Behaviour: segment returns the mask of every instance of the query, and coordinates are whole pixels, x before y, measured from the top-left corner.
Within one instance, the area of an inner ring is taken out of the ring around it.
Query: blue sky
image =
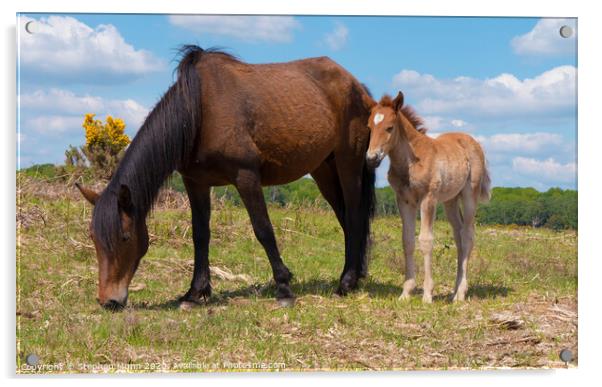
[[[108,114],[125,118],[128,134],[133,136],[148,112],[172,82],[175,50],[180,44],[194,43],[203,47],[220,46],[249,63],[277,62],[322,55],[328,55],[369,86],[375,97],[403,90],[407,100],[425,119],[433,137],[448,131],[465,131],[476,137],[485,147],[495,186],[531,186],[543,191],[549,187],[576,188],[576,32],[566,40],[558,32],[561,25],[577,26],[574,19],[412,17],[341,17],[321,16],[303,17],[195,16],[87,14],[56,15],[22,14],[19,18],[19,143],[21,168],[43,162],[62,163],[67,145],[81,145],[84,140],[81,124],[85,113],[92,112],[103,118]],[[378,186],[386,185],[387,162],[378,169]],[[33,35],[25,32],[24,25],[33,20]]]

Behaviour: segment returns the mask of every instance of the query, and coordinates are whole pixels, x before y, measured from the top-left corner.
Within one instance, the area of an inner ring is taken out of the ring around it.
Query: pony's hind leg
[[[462,255],[458,260],[457,275],[453,301],[464,301],[468,289],[467,272],[467,267],[469,258],[473,249],[475,228],[474,224],[477,205],[477,194],[468,183],[462,192],[463,216],[463,220],[461,233]]]
[[[423,302],[428,303],[432,303],[432,292],[434,287],[434,283],[432,277],[432,256],[434,236],[433,235],[433,229],[435,218],[437,201],[428,195],[421,203],[421,222],[419,240],[420,248],[423,254],[424,264]]]
[[[256,238],[261,243],[265,250],[272,268],[274,278],[277,288],[276,299],[292,299],[294,296],[290,288],[289,283],[292,275],[283,262],[278,249],[272,225],[270,220],[262,190],[259,174],[257,172],[249,170],[240,170],[236,182],[236,187],[246,208],[249,215]]]
[[[189,291],[179,300],[198,303],[202,298],[206,300],[211,294],[210,273],[208,256],[209,250],[210,228],[209,224],[210,218],[210,190],[209,186],[196,184],[191,180],[184,178],[184,182],[191,206],[194,250],[194,269],[192,282]]]
[[[345,229],[345,223],[344,219],[345,209],[343,196],[336,167],[332,161],[327,159],[315,170],[310,174],[316,183],[322,195],[327,201],[333,209],[342,228]]]
[[[400,297],[401,300],[406,300],[410,298],[412,292],[416,286],[416,272],[414,259],[416,222],[416,213],[417,209],[415,205],[408,203],[398,194],[396,196],[398,207],[402,221],[402,230],[403,250],[405,261],[405,278],[403,286],[403,291]]]
[[[359,279],[365,276],[367,271],[367,260],[369,237],[369,228],[370,214],[366,205],[368,199],[363,196],[364,188],[369,188],[368,183],[364,178],[363,158],[350,158],[346,155],[336,159],[336,168],[340,183],[343,205],[342,217],[345,242],[345,262],[336,294],[343,296],[357,288]]]

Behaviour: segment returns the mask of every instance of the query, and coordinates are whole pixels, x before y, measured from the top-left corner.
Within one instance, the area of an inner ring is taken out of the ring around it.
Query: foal
[[[371,138],[366,157],[368,164],[376,168],[387,154],[391,160],[387,179],[396,193],[396,198],[403,224],[403,243],[405,259],[405,279],[401,299],[407,299],[416,286],[414,257],[416,211],[420,208],[421,222],[419,238],[419,245],[424,257],[425,272],[423,302],[432,303],[433,280],[432,275],[433,226],[438,202],[443,202],[447,218],[452,225],[457,252],[457,274],[453,301],[464,301],[467,290],[467,263],[473,247],[475,214],[478,201],[487,201],[490,197],[490,180],[483,151],[476,140],[464,133],[446,133],[434,139],[424,134],[426,130],[422,121],[409,106],[403,106],[403,95],[401,91],[394,100],[385,95],[372,109],[368,125],[371,131]],[[459,205],[462,201],[462,213]]]

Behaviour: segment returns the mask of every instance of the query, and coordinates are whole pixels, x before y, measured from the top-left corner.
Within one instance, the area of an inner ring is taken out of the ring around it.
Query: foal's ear
[[[87,201],[94,205],[100,195],[96,192],[86,188],[76,182],[75,185]]]
[[[123,183],[120,187],[118,195],[118,203],[119,209],[129,215],[133,213],[133,204],[131,198],[131,193],[128,186]]]
[[[395,111],[400,111],[403,106],[404,100],[404,96],[402,92],[400,90],[398,94],[396,97],[393,101],[393,106]]]

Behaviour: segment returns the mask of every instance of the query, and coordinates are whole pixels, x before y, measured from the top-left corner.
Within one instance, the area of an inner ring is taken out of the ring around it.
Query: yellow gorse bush
[[[85,131],[85,137],[86,141],[84,145],[80,147],[69,146],[65,153],[66,158],[65,163],[67,169],[81,172],[88,171],[92,176],[109,179],[112,175],[118,164],[125,152],[125,149],[130,142],[130,138],[124,133],[126,127],[125,123],[122,119],[107,116],[105,123],[95,118],[95,114],[89,113],[85,115],[82,126]]]
[[[125,124],[123,120],[119,118],[114,118],[110,116],[107,116],[105,125],[101,120],[94,119],[95,114],[89,113],[85,115],[86,116],[82,125],[85,130],[86,142],[86,147],[90,149],[98,146],[103,147],[108,147],[118,152],[124,148],[130,143],[130,139],[124,132],[125,128]]]

